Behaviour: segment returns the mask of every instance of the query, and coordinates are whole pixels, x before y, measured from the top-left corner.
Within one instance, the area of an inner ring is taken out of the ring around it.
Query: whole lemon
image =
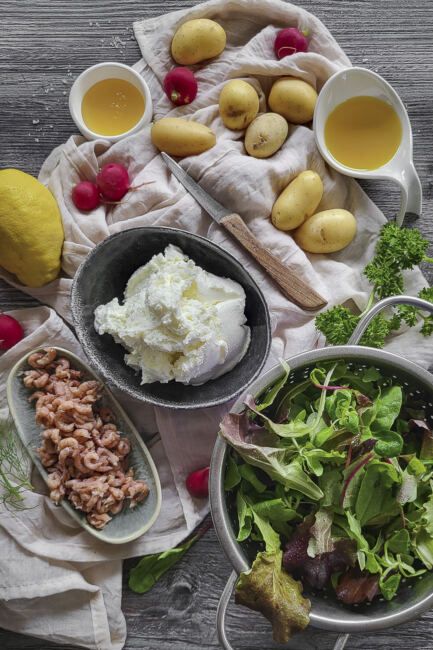
[[[0,265],[10,272],[15,274],[22,283],[31,287],[41,286],[55,279],[60,270],[60,261],[64,236],[61,218],[57,203],[50,191],[31,175],[15,169],[0,170]]]

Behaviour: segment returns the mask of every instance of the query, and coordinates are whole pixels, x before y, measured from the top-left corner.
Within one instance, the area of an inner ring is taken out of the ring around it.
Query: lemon
[[[31,287],[41,286],[55,279],[60,270],[60,260],[64,235],[60,213],[55,199],[49,190],[31,175],[15,169],[0,170],[0,265],[17,276],[21,283]]]

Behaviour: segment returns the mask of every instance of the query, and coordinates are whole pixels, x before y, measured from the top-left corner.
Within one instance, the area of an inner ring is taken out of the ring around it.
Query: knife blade
[[[283,294],[291,301],[306,310],[316,310],[326,305],[327,301],[306,283],[296,275],[294,271],[264,247],[248,227],[240,215],[231,212],[211,196],[177,163],[166,153],[160,152],[167,166],[175,177],[216,222],[225,227],[254,258],[274,280],[279,286]]]

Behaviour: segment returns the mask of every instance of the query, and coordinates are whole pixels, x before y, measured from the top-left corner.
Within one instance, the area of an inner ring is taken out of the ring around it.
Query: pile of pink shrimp
[[[135,480],[133,469],[128,469],[130,446],[128,438],[121,437],[113,421],[115,417],[110,409],[96,406],[101,394],[102,386],[98,381],[82,381],[82,371],[72,369],[67,358],[57,358],[57,350],[48,347],[44,352],[31,354],[27,361],[32,369],[24,372],[24,386],[37,390],[30,396],[29,401],[36,401],[36,423],[43,428],[41,432],[42,442],[38,452],[43,466],[47,469],[49,476],[47,481],[51,500],[57,505],[65,495],[76,508],[85,512],[89,523],[98,529],[102,529],[113,515],[121,511],[128,498],[131,509],[148,496],[149,490],[144,480]]]

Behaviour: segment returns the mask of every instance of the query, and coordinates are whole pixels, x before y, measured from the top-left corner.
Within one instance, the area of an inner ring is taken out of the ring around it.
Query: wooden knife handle
[[[279,286],[283,294],[291,301],[306,310],[316,310],[326,305],[327,301],[325,300],[302,280],[282,262],[261,244],[245,223],[240,215],[235,213],[225,216],[220,222],[255,259],[267,272],[275,281]]]

